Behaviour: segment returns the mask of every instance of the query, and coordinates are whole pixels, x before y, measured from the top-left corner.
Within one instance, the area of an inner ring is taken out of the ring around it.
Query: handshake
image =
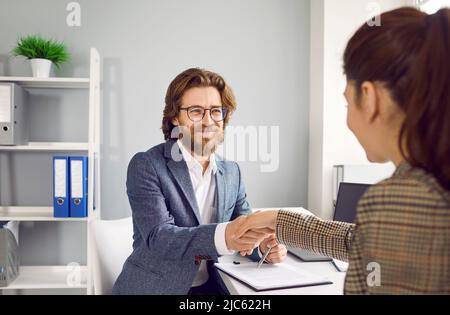
[[[241,216],[232,221],[227,225],[225,234],[226,244],[229,250],[239,251],[242,256],[251,255],[254,249],[258,247],[261,253],[265,253],[270,247],[270,252],[266,259],[267,262],[272,263],[280,263],[286,258],[287,250],[285,246],[278,243],[275,235],[277,210],[268,210],[270,211],[259,212],[246,216]]]

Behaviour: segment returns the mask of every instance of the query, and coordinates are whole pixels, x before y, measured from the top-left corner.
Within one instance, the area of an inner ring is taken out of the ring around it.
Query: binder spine
[[[69,171],[68,158],[60,156],[53,157],[53,199],[54,217],[69,217],[69,187],[70,175]]]
[[[71,192],[70,201],[70,217],[87,217],[88,215],[88,175],[88,157],[70,157],[70,171],[71,177],[70,194]]]

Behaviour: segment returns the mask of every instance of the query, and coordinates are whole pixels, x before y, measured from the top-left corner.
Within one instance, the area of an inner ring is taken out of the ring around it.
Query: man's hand
[[[270,236],[270,230],[266,229],[257,229],[249,231],[237,238],[237,233],[239,229],[246,221],[248,217],[246,216],[241,216],[227,224],[225,232],[225,236],[226,244],[229,250],[233,250],[243,252],[252,252],[254,248],[258,247],[263,240]]]
[[[278,243],[274,234],[273,234],[267,238],[260,244],[259,248],[262,254],[264,254],[270,245],[271,249],[270,252],[266,259],[266,261],[273,264],[280,263],[284,261],[287,255],[287,248],[283,245]]]

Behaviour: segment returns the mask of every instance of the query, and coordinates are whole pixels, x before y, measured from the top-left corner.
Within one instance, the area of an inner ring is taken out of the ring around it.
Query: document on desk
[[[346,262],[335,259],[332,259],[333,263],[338,271],[343,272],[347,272],[349,264]]]
[[[264,264],[258,270],[257,263],[249,262],[236,265],[232,263],[216,263],[215,266],[220,270],[239,281],[247,285],[256,291],[263,291],[319,285],[332,284],[326,277],[319,276],[314,274],[286,264]]]

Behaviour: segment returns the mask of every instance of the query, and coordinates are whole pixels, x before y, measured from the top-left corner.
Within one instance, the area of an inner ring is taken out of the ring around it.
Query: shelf
[[[16,77],[2,76],[0,78],[0,82],[10,82],[18,84],[25,88],[61,88],[68,89],[72,88],[77,89],[88,89],[90,82],[89,78],[55,78],[57,77],[49,78],[45,78],[23,77]]]
[[[88,217],[80,218],[57,218],[53,216],[53,207],[28,207],[4,206],[0,208],[0,221],[48,221],[55,222],[62,221],[69,222],[74,221],[79,222],[88,221]]]
[[[33,142],[24,145],[14,146],[0,146],[0,159],[5,155],[23,154],[70,155],[72,151],[78,153],[72,155],[88,155],[88,183],[87,192],[90,197],[88,201],[88,209],[89,217],[81,218],[55,218],[51,201],[41,204],[46,206],[15,206],[11,206],[7,203],[0,207],[0,221],[45,222],[75,222],[73,223],[63,223],[64,229],[76,224],[83,234],[86,230],[86,242],[83,241],[83,250],[87,259],[85,266],[81,266],[81,282],[73,286],[69,281],[75,278],[73,268],[64,265],[46,266],[21,266],[18,278],[7,287],[0,287],[0,297],[3,291],[11,290],[7,294],[16,294],[15,290],[24,290],[28,289],[43,290],[43,294],[52,293],[51,289],[58,291],[65,289],[77,289],[84,294],[94,294],[94,273],[93,266],[95,254],[94,237],[87,227],[88,222],[100,218],[101,203],[100,186],[101,153],[100,149],[102,108],[101,63],[100,55],[95,48],[90,48],[89,77],[67,78],[42,78],[11,76],[0,76],[0,83],[14,83],[24,88],[36,91],[36,89],[47,89],[51,92],[58,93],[58,97],[75,96],[66,94],[76,92],[87,93],[89,98],[87,115],[87,138],[75,139],[85,142],[48,142],[57,139],[40,139],[32,138]],[[28,256],[39,257],[47,252],[37,247],[23,250],[32,251]],[[34,189],[25,185],[17,189]],[[27,264],[40,264],[36,261],[31,261]],[[55,253],[59,252],[62,248],[54,248]],[[59,139],[63,141],[74,141],[71,139]],[[77,238],[69,242],[81,241]],[[41,140],[46,142],[35,142]]]
[[[0,151],[65,151],[88,151],[89,145],[88,143],[79,143],[57,142],[31,142],[27,145],[9,146],[0,146]]]
[[[78,289],[87,288],[86,278],[87,280],[87,270],[86,266],[80,266],[80,270],[81,274],[80,277],[81,282],[78,284],[71,282],[78,277],[72,277],[73,273],[77,271],[72,266],[21,266],[20,269],[19,276],[7,287],[0,287],[0,290],[29,289]]]

